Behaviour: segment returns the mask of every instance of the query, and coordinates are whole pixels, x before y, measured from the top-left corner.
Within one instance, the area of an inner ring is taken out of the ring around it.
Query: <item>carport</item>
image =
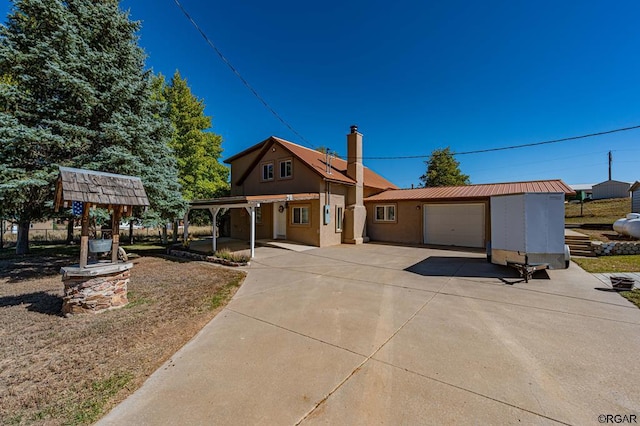
[[[300,193],[302,194],[287,194],[265,195],[223,197],[205,200],[195,200],[191,202],[184,216],[184,229],[183,234],[185,242],[188,238],[189,214],[191,210],[209,210],[212,216],[212,249],[214,253],[217,249],[217,239],[218,229],[216,219],[218,214],[234,208],[240,209],[244,209],[249,213],[250,227],[250,236],[251,258],[255,257],[256,223],[256,208],[260,208],[262,204],[271,204],[283,202],[307,200],[320,198],[317,194]]]

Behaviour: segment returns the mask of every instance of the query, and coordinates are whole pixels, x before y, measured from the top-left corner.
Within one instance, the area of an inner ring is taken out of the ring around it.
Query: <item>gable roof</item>
[[[594,185],[593,186],[595,187],[613,184],[617,184],[621,186],[624,185],[632,186],[631,185],[631,183],[627,182],[620,181],[614,180],[607,180]]]
[[[512,182],[504,183],[468,185],[464,186],[442,187],[435,187],[408,189],[390,190],[368,197],[363,201],[390,201],[413,200],[448,200],[471,199],[487,198],[496,195],[502,195],[526,193],[564,193],[568,195],[575,194],[573,190],[561,180],[544,180],[540,181]]]
[[[636,189],[640,189],[640,181],[635,181],[632,186],[631,186],[629,190],[632,191],[632,192],[638,190]]]
[[[331,172],[327,172],[326,158],[325,154],[315,150],[304,147],[277,137],[271,136],[265,140],[223,161],[228,164],[237,159],[259,149],[261,151],[254,161],[237,181],[237,184],[242,184],[249,174],[257,165],[272,145],[276,144],[288,151],[299,160],[321,177],[329,181],[337,182],[349,185],[355,185],[355,181],[347,176],[347,161],[336,157],[331,160]],[[380,189],[397,189],[398,187],[373,171],[368,168],[363,166],[364,182],[364,186]]]
[[[56,186],[56,208],[61,207],[66,202],[75,201],[86,202],[100,206],[118,205],[131,206],[150,206],[149,202],[144,188],[141,179],[137,177],[74,168],[60,167],[60,171]]]

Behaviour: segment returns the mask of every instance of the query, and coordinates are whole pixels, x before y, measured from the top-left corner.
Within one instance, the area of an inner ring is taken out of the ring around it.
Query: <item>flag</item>
[[[79,201],[73,201],[72,206],[72,211],[73,215],[78,216],[82,216],[83,211],[83,207],[84,203]]]

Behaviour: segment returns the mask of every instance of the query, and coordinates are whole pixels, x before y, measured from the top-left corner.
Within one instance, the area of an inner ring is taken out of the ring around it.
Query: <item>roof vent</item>
[[[358,127],[357,125],[351,125],[350,127],[351,133],[357,133]]]

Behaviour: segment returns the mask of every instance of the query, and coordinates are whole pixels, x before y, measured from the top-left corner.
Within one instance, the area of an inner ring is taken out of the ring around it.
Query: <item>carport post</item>
[[[216,218],[220,208],[212,208],[208,209],[210,210],[212,217],[212,247],[213,251],[214,255],[217,250],[217,223]]]
[[[250,236],[251,258],[255,258],[255,206],[248,206],[250,207],[246,207],[246,208],[250,215],[250,221],[251,223],[250,228],[251,232]]]

